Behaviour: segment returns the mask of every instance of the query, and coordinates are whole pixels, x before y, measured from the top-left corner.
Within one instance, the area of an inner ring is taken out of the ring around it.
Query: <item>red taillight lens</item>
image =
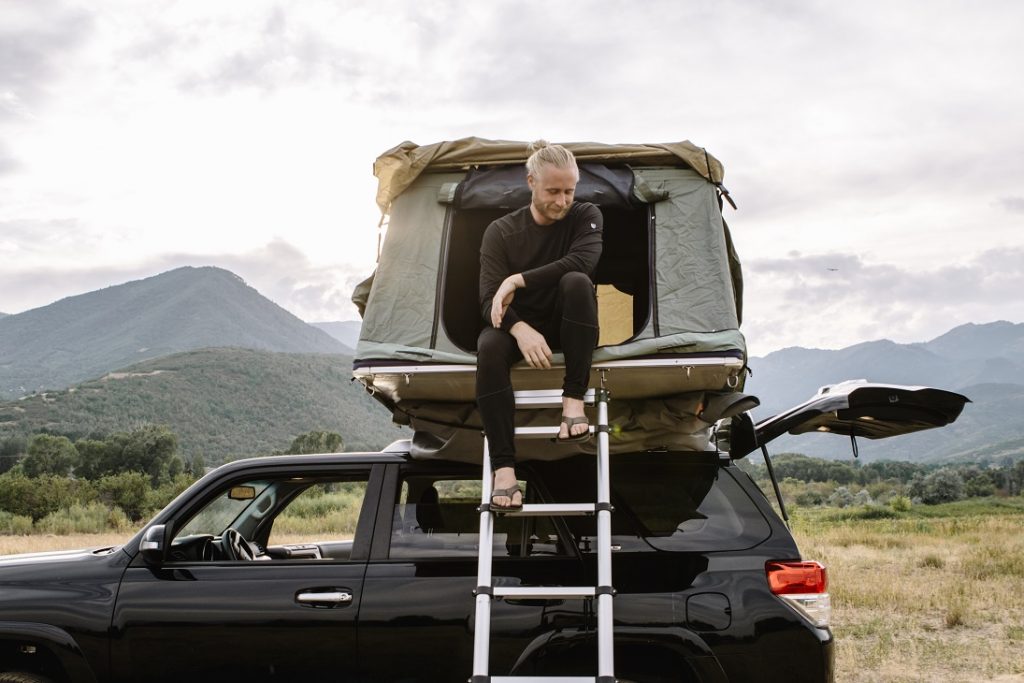
[[[827,570],[821,563],[814,561],[796,561],[792,562],[770,561],[765,564],[768,583],[772,592],[777,595],[808,594],[814,594],[825,593],[827,589]]]

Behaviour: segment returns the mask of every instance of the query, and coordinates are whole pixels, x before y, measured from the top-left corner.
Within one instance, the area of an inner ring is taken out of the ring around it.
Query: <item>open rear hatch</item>
[[[821,388],[813,398],[793,408],[754,424],[747,413],[734,417],[729,430],[729,451],[732,458],[740,458],[761,447],[782,434],[798,434],[819,432],[874,439],[886,438],[951,424],[958,418],[969,399],[958,393],[927,387],[869,383],[863,380],[853,380]]]

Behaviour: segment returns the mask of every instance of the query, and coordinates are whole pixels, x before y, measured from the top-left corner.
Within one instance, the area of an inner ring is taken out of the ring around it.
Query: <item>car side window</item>
[[[348,559],[353,545],[362,504],[366,494],[367,481],[336,481],[315,484],[304,489],[289,501],[280,514],[276,515],[268,535],[267,548],[272,557],[276,549],[289,548],[295,555],[295,549],[304,550],[308,555],[312,549],[318,549],[321,558],[338,559]]]
[[[416,559],[436,557],[477,557],[478,553],[481,488],[481,480],[419,475],[403,478],[395,504],[389,558],[394,559]],[[520,557],[569,555],[571,550],[562,543],[552,520],[545,517],[511,517],[498,515],[495,519],[492,549],[495,557]],[[532,502],[528,481],[524,488],[527,501]]]
[[[264,480],[233,482],[226,486],[190,517],[174,536],[168,557],[169,561],[228,561],[319,560],[349,561],[355,544],[358,524],[367,490],[367,475],[354,476],[269,478]]]
[[[612,503],[615,509],[611,519],[612,546],[616,551],[637,552],[652,550],[687,551],[735,550],[754,546],[771,534],[768,522],[729,471],[720,464],[716,453],[640,453],[620,455],[610,459]],[[593,467],[584,460],[572,459],[536,465],[553,491],[557,503],[583,499],[596,485]],[[597,534],[594,517],[570,517],[566,521],[582,553],[597,552]]]

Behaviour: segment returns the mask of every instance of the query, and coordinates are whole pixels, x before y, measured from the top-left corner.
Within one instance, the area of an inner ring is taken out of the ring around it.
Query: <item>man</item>
[[[480,300],[486,325],[477,341],[477,401],[488,441],[494,477],[491,505],[499,509],[519,509],[523,498],[515,476],[514,399],[510,378],[510,367],[523,358],[532,368],[549,368],[553,348],[561,348],[566,360],[559,442],[574,442],[589,439],[589,425],[582,400],[588,385],[592,355],[598,339],[597,304],[591,276],[601,255],[603,219],[596,205],[573,202],[579,173],[574,156],[566,148],[541,141],[531,144],[532,153],[526,164],[531,203],[489,224],[481,244]]]

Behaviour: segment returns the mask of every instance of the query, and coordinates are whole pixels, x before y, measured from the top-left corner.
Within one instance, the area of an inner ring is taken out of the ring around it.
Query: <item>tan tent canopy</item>
[[[456,140],[422,146],[406,141],[382,154],[374,164],[374,173],[379,181],[377,203],[383,213],[390,213],[391,203],[426,169],[449,170],[478,166],[524,163],[529,155],[527,142],[489,140],[475,137]],[[715,185],[721,185],[724,175],[724,168],[718,160],[703,149],[687,141],[669,143],[639,144],[608,144],[588,142],[563,143],[580,161],[618,162],[642,165],[677,165],[682,161]]]

